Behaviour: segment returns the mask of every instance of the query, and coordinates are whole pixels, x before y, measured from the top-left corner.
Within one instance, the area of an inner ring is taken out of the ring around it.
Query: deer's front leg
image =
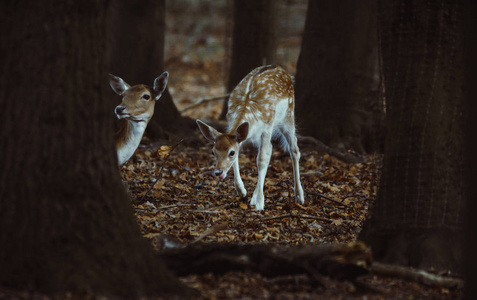
[[[239,163],[238,158],[237,156],[233,164],[234,176],[234,185],[237,192],[242,199],[244,199],[248,196],[246,196],[247,192],[245,188],[242,180],[240,174],[239,167]]]
[[[260,146],[259,151],[257,158],[258,176],[257,185],[254,191],[250,204],[255,205],[256,210],[264,210],[264,199],[263,188],[272,152],[271,135],[267,133],[266,137],[262,138],[262,142]]]

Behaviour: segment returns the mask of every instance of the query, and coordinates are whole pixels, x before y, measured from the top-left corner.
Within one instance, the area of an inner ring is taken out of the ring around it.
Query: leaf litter
[[[204,237],[203,242],[276,243],[286,245],[296,245],[354,241],[368,213],[370,206],[376,195],[378,156],[370,157],[366,163],[348,165],[326,154],[319,153],[311,149],[302,150],[302,157],[300,167],[302,174],[302,184],[305,191],[305,204],[294,203],[291,159],[279,150],[274,150],[264,186],[265,206],[264,211],[255,211],[254,206],[242,201],[235,191],[233,181],[233,169],[224,180],[219,180],[212,174],[214,163],[210,148],[205,146],[197,148],[179,145],[173,150],[173,145],[161,145],[158,150],[142,147],[136,152],[135,157],[121,167],[122,178],[127,184],[131,199],[142,233],[146,235],[158,233],[171,235],[186,243],[190,242],[217,224],[226,224],[222,229]],[[240,170],[249,198],[252,194],[257,182],[257,169],[255,163],[256,150],[246,149],[240,153]]]
[[[256,211],[248,202],[242,202],[235,191],[233,181],[233,169],[224,180],[218,180],[213,174],[214,160],[208,145],[196,147],[186,145],[181,141],[159,146],[156,150],[146,139],[145,143],[140,146],[133,158],[120,167],[122,178],[129,195],[142,233],[158,251],[165,245],[158,242],[157,236],[169,236],[168,243],[176,248],[197,242],[261,243],[288,246],[355,242],[376,197],[383,155],[370,155],[365,157],[365,163],[347,164],[325,153],[321,153],[306,144],[300,145],[302,156],[300,162],[302,184],[305,191],[305,201],[303,205],[294,202],[291,158],[275,146],[264,186],[265,206],[264,211]],[[363,293],[350,283],[335,281],[325,289],[315,286],[304,276],[283,276],[271,279],[265,278],[259,274],[243,272],[231,272],[221,275],[208,274],[202,275],[190,275],[180,279],[186,284],[199,290],[206,299],[229,298],[244,298],[263,299],[280,297],[284,299],[340,299],[354,294],[359,300]],[[382,278],[371,275],[363,278],[363,282],[378,287],[376,291],[367,292],[368,299],[387,299],[386,295],[394,295],[401,299],[406,299],[426,295],[438,299],[452,299],[457,293],[428,287],[402,280]],[[240,172],[249,196],[253,193],[257,181],[256,150],[245,148],[240,153]]]

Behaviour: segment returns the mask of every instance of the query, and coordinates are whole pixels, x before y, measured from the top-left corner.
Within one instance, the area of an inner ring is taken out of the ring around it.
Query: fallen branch
[[[446,288],[462,288],[464,283],[462,279],[441,276],[427,272],[426,271],[402,266],[385,264],[383,263],[374,262],[370,267],[371,272],[377,275],[398,278],[423,284],[430,286],[436,286]]]
[[[375,262],[371,263],[371,249],[361,242],[354,242],[346,244],[334,244],[291,247],[284,247],[268,244],[201,243],[198,242],[209,235],[214,234],[223,229],[226,223],[212,226],[194,241],[186,246],[182,243],[164,238],[159,240],[163,250],[158,253],[168,266],[177,276],[186,276],[192,274],[199,274],[212,273],[220,275],[230,271],[255,272],[269,278],[278,277],[284,275],[293,275],[306,274],[308,278],[325,287],[328,286],[329,278],[354,282],[360,276],[370,273],[379,276],[396,278],[430,286],[434,286],[446,288],[462,288],[464,283],[462,279],[441,276],[412,268]]]
[[[284,247],[262,244],[201,243],[196,243],[180,249],[170,249],[159,252],[163,260],[174,273],[179,276],[185,276],[191,274],[203,274],[211,272],[215,274],[221,274],[231,271],[248,271],[257,272],[266,277],[274,277],[283,275],[306,274],[313,279],[323,282],[319,277],[326,276],[341,280],[353,280],[357,277],[368,273],[366,267],[370,260],[371,250],[363,243],[357,242],[346,244],[338,244],[292,247]]]
[[[211,102],[224,99],[229,97],[230,95],[231,94],[226,94],[224,95],[215,97],[205,98],[201,99],[190,105],[180,110],[179,109],[180,113],[182,113],[186,111],[201,105],[205,103]]]
[[[317,147],[319,151],[327,153],[347,163],[361,163],[365,162],[363,158],[351,155],[347,153],[343,153],[339,151],[328,146],[322,142],[310,136],[303,136],[297,135],[298,140],[301,142],[309,142],[313,144]]]

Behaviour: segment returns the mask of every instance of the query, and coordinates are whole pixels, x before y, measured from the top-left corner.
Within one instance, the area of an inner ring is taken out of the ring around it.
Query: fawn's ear
[[[125,82],[122,78],[109,74],[110,81],[110,85],[113,91],[119,95],[122,96],[126,90],[130,88],[130,85]]]
[[[165,91],[168,81],[169,73],[167,72],[165,72],[155,79],[154,84],[154,92],[156,93],[155,100],[157,101],[161,97],[163,92]]]
[[[247,137],[248,136],[249,128],[249,123],[247,122],[243,122],[236,130],[236,141],[239,143],[243,142]]]
[[[196,122],[201,132],[207,140],[214,141],[216,140],[217,136],[221,135],[220,134],[217,130],[203,122],[199,120],[196,120]]]

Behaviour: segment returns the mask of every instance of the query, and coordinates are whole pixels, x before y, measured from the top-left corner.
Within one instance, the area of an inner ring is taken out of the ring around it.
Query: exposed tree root
[[[313,246],[306,246],[289,248],[260,244],[247,244],[243,245],[223,243],[196,243],[184,248],[166,250],[160,253],[161,256],[171,270],[180,276],[192,274],[202,274],[210,272],[217,274],[222,274],[229,271],[248,271],[257,272],[267,277],[296,274],[306,274],[320,282],[324,282],[322,276],[345,280],[353,280],[358,276],[369,273],[366,267],[370,260],[370,249],[360,241],[347,244],[340,244]]]
[[[430,273],[423,270],[415,269],[413,268],[395,265],[391,265],[382,263],[374,262],[369,268],[372,273],[378,275],[382,276],[398,278],[423,284],[431,286],[437,286],[447,288],[463,288],[463,280],[458,278],[440,276],[440,275]]]

